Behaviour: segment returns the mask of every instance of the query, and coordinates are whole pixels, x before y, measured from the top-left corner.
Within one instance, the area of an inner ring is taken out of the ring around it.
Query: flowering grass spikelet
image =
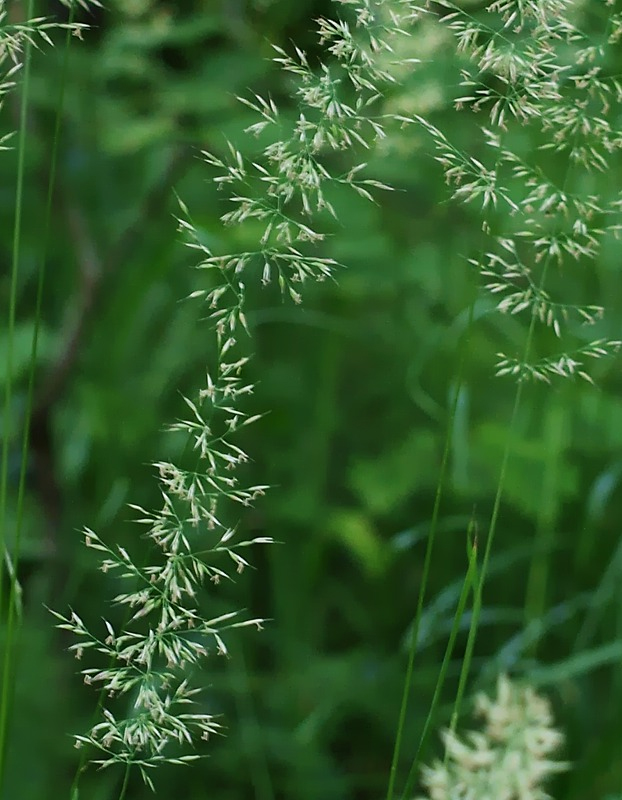
[[[556,377],[592,379],[583,358],[598,359],[618,352],[621,341],[603,336],[590,340],[588,328],[603,320],[603,308],[596,304],[582,304],[562,296],[570,275],[579,275],[599,254],[604,243],[619,236],[621,202],[604,175],[621,153],[622,139],[615,122],[622,102],[622,86],[617,78],[608,74],[606,50],[612,31],[617,29],[620,12],[607,11],[599,40],[581,31],[585,5],[575,0],[528,1],[500,0],[472,14],[450,0],[442,0],[438,23],[451,31],[462,59],[460,93],[455,100],[456,109],[469,111],[478,121],[483,138],[481,154],[475,157],[461,150],[444,131],[422,116],[404,117],[403,122],[417,124],[430,135],[454,200],[481,208],[481,224],[486,243],[478,257],[469,259],[500,313],[527,317],[528,335],[522,355],[499,354],[496,374],[549,382]],[[552,330],[556,339],[568,342],[565,350],[532,360],[536,323]],[[515,136],[519,127],[527,146]],[[569,45],[574,53],[572,61],[568,58]]]
[[[469,732],[461,738],[449,729],[442,734],[446,758],[422,769],[422,784],[427,792],[417,800],[537,800],[548,800],[549,796],[542,787],[549,777],[568,768],[568,764],[555,760],[555,754],[563,743],[563,735],[555,728],[550,703],[528,686],[520,686],[503,674],[498,679],[496,697],[491,698],[481,692],[476,698],[475,713],[482,721],[482,730]]]
[[[240,514],[267,491],[263,483],[247,485],[240,474],[249,459],[235,437],[261,415],[247,412],[254,386],[244,378],[248,362],[247,289],[276,282],[282,294],[298,305],[308,284],[332,278],[340,265],[329,249],[331,233],[340,220],[335,198],[345,190],[370,201],[390,185],[366,176],[366,166],[376,144],[387,139],[392,125],[415,125],[429,137],[453,199],[481,211],[482,250],[469,261],[491,306],[501,316],[525,320],[526,338],[521,353],[498,353],[497,375],[546,382],[577,377],[593,381],[586,363],[617,352],[622,342],[589,330],[603,322],[604,310],[598,303],[583,304],[565,294],[568,274],[577,275],[595,260],[604,242],[621,230],[622,200],[607,190],[607,165],[622,152],[622,137],[615,128],[622,88],[604,69],[603,47],[622,30],[618,14],[611,13],[598,42],[581,32],[583,4],[574,0],[500,0],[469,13],[450,0],[422,6],[408,0],[335,0],[336,16],[316,20],[318,41],[327,55],[311,59],[299,46],[274,46],[273,63],[282,74],[291,102],[280,107],[271,96],[255,92],[239,99],[255,117],[246,129],[249,156],[241,142],[226,141],[201,155],[226,203],[221,223],[235,232],[233,249],[206,243],[183,200],[179,200],[178,229],[196,258],[202,284],[189,297],[204,306],[211,323],[215,354],[197,396],[184,398],[184,415],[168,427],[172,434],[185,437],[194,463],[179,464],[161,457],[153,463],[161,498],[156,511],[133,504],[153,558],[140,565],[126,548],[107,544],[91,529],[84,530],[85,545],[101,554],[101,571],[117,575],[122,586],[112,601],[126,614],[119,630],[106,618],[102,635],[92,634],[76,612],[56,617],[78,639],[70,648],[79,659],[91,651],[104,656],[106,667],[85,666],[83,680],[104,690],[100,718],[76,742],[99,750],[98,765],[135,765],[150,786],[147,768],[163,762],[185,763],[199,757],[183,750],[221,730],[219,721],[206,709],[193,680],[209,654],[228,655],[227,630],[262,624],[215,604],[220,585],[248,568],[250,547],[271,542],[270,536],[242,537]],[[564,766],[548,759],[562,740],[552,725],[548,703],[529,689],[519,689],[502,676],[496,700],[477,699],[486,730],[460,739],[453,733],[443,735],[448,758],[423,772],[430,799],[543,800],[542,780]],[[418,58],[399,59],[399,44],[423,17],[450,32],[460,61],[460,84],[454,105],[475,120],[481,147],[472,155],[424,115],[387,114],[383,95]],[[536,328],[551,349],[533,354]],[[552,153],[566,166],[554,171]]]
[[[282,291],[299,304],[304,283],[330,278],[338,264],[326,251],[327,232],[321,224],[338,216],[328,196],[333,186],[344,186],[370,201],[374,190],[391,188],[361,174],[366,164],[358,160],[337,172],[327,157],[338,153],[347,164],[350,152],[369,151],[385,133],[386,119],[371,112],[382,96],[382,86],[391,82],[392,41],[404,35],[415,14],[413,4],[388,0],[339,0],[335,5],[344,11],[344,18],[318,20],[318,37],[331,59],[312,69],[306,54],[295,45],[291,54],[276,46],[274,62],[292,82],[293,119],[283,114],[272,98],[256,94],[240,99],[258,118],[246,133],[265,142],[260,155],[252,160],[230,142],[221,153],[202,152],[204,163],[216,173],[213,179],[220,190],[228,193],[230,208],[220,217],[225,226],[263,225],[255,246],[241,252],[216,253],[200,237],[186,203],[179,199],[178,227],[187,245],[199,258],[196,268],[204,273],[206,286],[192,291],[190,299],[205,304],[212,327],[216,357],[196,398],[185,398],[185,415],[168,427],[173,434],[185,436],[196,463],[192,468],[162,459],[154,463],[162,503],[156,511],[132,505],[153,554],[143,566],[123,547],[110,545],[88,527],[84,532],[85,545],[101,554],[101,571],[117,575],[123,587],[112,600],[125,611],[125,620],[118,629],[106,618],[102,635],[93,634],[74,610],[68,616],[54,612],[60,626],[78,639],[69,648],[80,660],[92,651],[104,657],[107,666],[82,668],[84,683],[102,687],[101,713],[87,734],[75,736],[76,744],[100,751],[95,763],[103,767],[119,763],[137,768],[148,785],[154,787],[147,770],[163,762],[182,764],[197,759],[198,753],[183,751],[220,730],[220,722],[205,708],[193,679],[210,653],[228,655],[226,632],[233,628],[262,625],[262,618],[245,618],[236,612],[209,613],[220,584],[248,568],[247,548],[273,541],[268,535],[239,540],[239,509],[252,505],[269,487],[263,484],[245,485],[237,475],[249,458],[235,441],[238,431],[261,417],[244,410],[254,387],[243,378],[249,358],[240,341],[247,336],[246,299],[248,281],[266,285],[276,278]]]

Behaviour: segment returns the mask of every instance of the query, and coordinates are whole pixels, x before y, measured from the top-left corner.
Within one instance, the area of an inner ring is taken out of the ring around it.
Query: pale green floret
[[[475,705],[476,715],[483,720],[483,730],[468,732],[461,738],[449,730],[442,733],[446,753],[444,761],[437,760],[431,767],[424,767],[422,771],[422,783],[427,793],[416,800],[547,800],[549,796],[543,786],[549,777],[568,768],[568,763],[555,760],[554,756],[563,743],[563,735],[555,728],[550,703],[528,686],[519,686],[502,675],[498,681],[496,698],[491,698],[482,693],[477,697]]]

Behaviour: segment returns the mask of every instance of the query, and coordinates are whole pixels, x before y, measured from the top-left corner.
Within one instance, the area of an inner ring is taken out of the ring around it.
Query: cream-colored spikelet
[[[532,687],[518,685],[504,675],[498,678],[496,698],[491,698],[481,693],[476,700],[476,713],[483,721],[483,730],[469,732],[461,738],[448,729],[442,735],[446,753],[444,761],[437,760],[431,767],[423,767],[422,782],[427,794],[417,800],[546,800],[550,797],[543,788],[548,776],[569,768],[567,763],[556,760],[554,756],[563,742],[563,734],[556,729],[549,701],[535,692]]]

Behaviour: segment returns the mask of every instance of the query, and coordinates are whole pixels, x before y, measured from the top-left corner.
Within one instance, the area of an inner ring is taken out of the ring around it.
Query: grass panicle
[[[609,71],[608,54],[622,39],[622,14],[610,0],[594,5],[582,0],[496,0],[481,7],[444,0],[422,4],[404,0],[334,0],[334,14],[316,20],[316,48],[311,55],[296,44],[273,46],[272,66],[281,81],[283,101],[258,90],[237,99],[253,117],[243,133],[201,152],[203,166],[223,196],[222,225],[234,232],[231,252],[208,238],[185,201],[179,198],[178,231],[199,272],[199,285],[188,299],[206,310],[212,350],[200,390],[179,402],[184,412],[167,428],[171,438],[186,444],[178,459],[153,456],[158,500],[154,508],[130,505],[143,542],[123,548],[86,526],[82,538],[113,586],[111,602],[98,631],[87,625],[80,610],[52,611],[59,627],[73,636],[70,652],[81,662],[82,680],[100,691],[91,728],[74,737],[84,761],[122,768],[120,798],[126,796],[134,770],[154,790],[151,769],[161,764],[189,764],[202,756],[201,742],[222,731],[222,722],[202,692],[210,655],[229,656],[228,636],[235,630],[262,627],[264,619],[229,606],[222,590],[251,566],[254,548],[274,542],[270,535],[245,535],[245,514],[268,491],[267,481],[248,481],[244,433],[264,412],[254,407],[253,384],[247,377],[253,349],[248,318],[258,287],[276,284],[286,301],[301,304],[308,284],[335,279],[342,266],[330,246],[345,203],[370,201],[396,188],[367,168],[377,151],[391,152],[392,143],[409,134],[432,152],[449,200],[478,222],[480,249],[461,254],[475,295],[458,349],[458,366],[447,414],[447,431],[416,608],[388,784],[387,800],[395,798],[406,748],[412,753],[402,797],[410,797],[429,736],[435,726],[444,686],[465,618],[468,626],[449,725],[443,736],[445,758],[422,771],[422,787],[430,800],[461,797],[545,800],[544,780],[568,767],[554,758],[562,742],[546,699],[501,675],[495,700],[479,694],[475,704],[485,729],[459,737],[456,731],[472,672],[488,574],[523,404],[536,385],[562,380],[593,383],[622,344],[611,332],[605,306],[579,290],[597,259],[622,230],[622,198],[610,179],[621,167],[622,135],[619,129],[622,82]],[[488,522],[478,543],[474,513],[467,534],[467,563],[430,707],[419,743],[406,741],[406,725],[423,613],[452,450],[451,438],[468,369],[469,339],[476,326],[488,326],[493,317],[499,352],[489,372],[516,381],[509,394],[507,430]],[[15,227],[9,303],[4,415],[8,422],[14,397],[11,381],[20,245],[29,53],[60,27],[80,39],[84,24],[59,25],[33,13],[30,22],[9,24],[5,2],[0,0],[0,100],[14,89],[24,62],[24,98],[21,109]],[[458,68],[453,104],[469,135],[445,128],[433,113],[397,111],[400,87],[426,60],[411,47],[420,28],[441,33]],[[546,611],[547,554],[553,547],[557,503],[539,517],[525,605],[525,622],[533,628]],[[18,597],[19,535],[13,554],[4,545],[5,572],[11,577],[0,723],[0,760],[3,756],[9,702],[11,642]],[[558,463],[566,441],[566,415],[560,403],[550,440],[549,485],[556,492]],[[7,519],[8,437],[4,435],[1,465],[0,520]],[[62,1],[73,10],[98,3]],[[9,149],[8,136],[0,138],[0,149]],[[23,496],[26,458],[19,481]]]
[[[530,687],[518,685],[502,674],[498,679],[496,696],[491,698],[481,692],[475,700],[475,713],[482,721],[482,729],[468,732],[460,738],[453,730],[445,730],[442,736],[446,757],[422,769],[422,782],[426,793],[417,800],[449,800],[453,798],[504,798],[508,800],[546,800],[551,797],[544,791],[544,785],[549,777],[568,769],[568,764],[555,758],[565,738],[555,726],[549,702]]]
[[[246,314],[248,282],[268,284],[273,280],[296,303],[301,302],[304,283],[330,278],[339,264],[327,253],[327,219],[339,220],[330,198],[333,187],[344,187],[366,199],[389,186],[362,175],[366,163],[356,160],[345,173],[330,171],[330,153],[361,155],[385,135],[385,119],[372,113],[385,84],[392,82],[390,55],[394,38],[404,36],[414,14],[411,4],[341,0],[344,18],[318,20],[318,36],[332,59],[312,69],[306,54],[295,46],[291,55],[277,46],[273,62],[289,78],[296,117],[285,117],[272,99],[258,94],[240,100],[258,117],[246,133],[265,142],[260,157],[249,158],[230,142],[221,155],[203,151],[203,162],[216,173],[214,180],[233,206],[220,217],[225,226],[262,228],[254,248],[232,253],[217,253],[205,244],[185,202],[179,201],[178,227],[189,248],[200,257],[195,268],[205,272],[206,289],[195,289],[190,298],[207,306],[216,356],[197,398],[185,398],[186,416],[170,426],[171,433],[184,435],[196,461],[192,469],[166,461],[155,462],[162,504],[156,511],[134,506],[154,557],[143,566],[123,547],[106,544],[90,527],[83,532],[86,546],[101,553],[101,571],[117,574],[128,588],[114,596],[113,604],[127,608],[126,621],[118,631],[107,618],[101,635],[91,632],[75,610],[66,615],[55,612],[60,627],[77,637],[70,649],[79,659],[93,651],[104,657],[105,667],[87,666],[81,671],[85,682],[102,688],[100,714],[88,733],[75,736],[77,746],[94,748],[100,755],[93,761],[102,767],[120,763],[136,767],[150,787],[154,784],[147,770],[160,763],[189,763],[200,756],[185,752],[197,738],[206,739],[221,728],[218,720],[203,708],[192,675],[210,653],[227,655],[226,630],[261,625],[262,619],[248,619],[233,611],[211,618],[209,609],[219,584],[250,566],[245,554],[253,545],[271,543],[269,535],[239,540],[237,507],[251,506],[269,487],[262,485],[245,486],[237,474],[249,457],[236,442],[237,432],[261,416],[246,411],[254,387],[243,379],[248,359],[242,338],[248,333]],[[116,713],[119,695],[126,700]]]

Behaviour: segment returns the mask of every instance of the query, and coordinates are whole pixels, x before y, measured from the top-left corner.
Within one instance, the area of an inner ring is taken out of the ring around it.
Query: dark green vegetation
[[[251,553],[253,566],[231,587],[219,587],[214,612],[243,607],[270,620],[263,632],[228,637],[231,659],[213,657],[205,663],[206,709],[223,717],[228,735],[208,742],[205,762],[185,768],[164,768],[155,778],[159,797],[328,800],[381,798],[386,792],[409,644],[448,425],[452,435],[437,538],[421,623],[398,784],[400,791],[425,723],[468,564],[468,530],[483,552],[506,446],[509,456],[469,687],[488,686],[502,669],[541,683],[552,698],[574,769],[551,789],[559,800],[616,798],[622,789],[622,619],[620,521],[622,410],[618,357],[593,363],[594,386],[575,378],[525,385],[512,431],[515,379],[494,376],[498,352],[519,356],[525,339],[524,318],[499,315],[469,261],[482,251],[481,208],[451,203],[430,135],[412,125],[388,137],[369,159],[368,175],[398,190],[377,194],[378,206],[345,194],[332,199],[339,216],[321,253],[346,265],[335,281],[307,287],[303,306],[294,305],[273,286],[249,288],[250,380],[256,382],[252,412],[269,412],[241,437],[252,458],[249,481],[275,486],[239,523],[248,535],[270,535],[280,543]],[[225,251],[244,248],[243,234],[218,222],[227,207],[197,152],[225,153],[227,137],[241,147],[243,129],[257,120],[234,96],[258,90],[287,110],[290,79],[271,65],[269,42],[315,54],[314,18],[332,13],[330,3],[121,0],[82,19],[95,27],[70,49],[47,267],[19,573],[22,606],[3,800],[68,797],[78,758],[69,735],[89,728],[96,696],[75,677],[77,667],[45,606],[74,609],[96,626],[115,588],[77,532],[87,524],[107,542],[119,542],[140,560],[140,529],[129,523],[128,502],[150,508],[159,502],[150,462],[178,455],[162,427],[184,413],[181,394],[194,396],[213,355],[213,339],[202,306],[182,299],[205,284],[175,226],[176,190],[211,248]],[[64,55],[60,46],[34,53],[27,130],[26,186],[13,365],[15,389],[5,435],[10,436],[8,538],[11,542],[50,154]],[[479,160],[486,152],[479,111],[454,109],[460,63],[446,28],[427,22],[416,31],[404,57],[424,60],[416,70],[406,64],[400,84],[387,90],[385,110],[430,119],[461,149]],[[595,259],[555,272],[549,288],[566,302],[605,306],[605,318],[578,345],[595,338],[620,339],[619,243],[608,236]],[[0,160],[1,319],[8,304],[16,159],[6,152]],[[434,726],[448,723],[471,617],[465,613]],[[576,192],[597,193],[603,204],[619,195],[622,167],[615,156],[599,178],[576,176]],[[105,800],[119,797],[121,770],[85,773],[79,797]],[[568,156],[560,149],[540,159],[552,181],[565,182]],[[544,140],[514,124],[509,133],[516,150],[529,154]],[[535,330],[533,360],[560,351],[550,329]],[[583,23],[595,38],[603,35],[605,10],[600,3],[585,9]],[[2,111],[2,132],[18,128],[18,95],[9,96]],[[622,71],[622,49],[609,48],[604,64],[609,77]],[[128,797],[151,796],[136,775]],[[506,210],[500,207],[489,221],[504,231]],[[460,345],[476,297],[467,345]],[[619,101],[608,118],[620,128]],[[517,198],[525,194],[515,180],[508,183]],[[0,365],[8,344],[2,325]],[[36,13],[63,13],[53,3]],[[426,756],[439,747],[431,735]]]

